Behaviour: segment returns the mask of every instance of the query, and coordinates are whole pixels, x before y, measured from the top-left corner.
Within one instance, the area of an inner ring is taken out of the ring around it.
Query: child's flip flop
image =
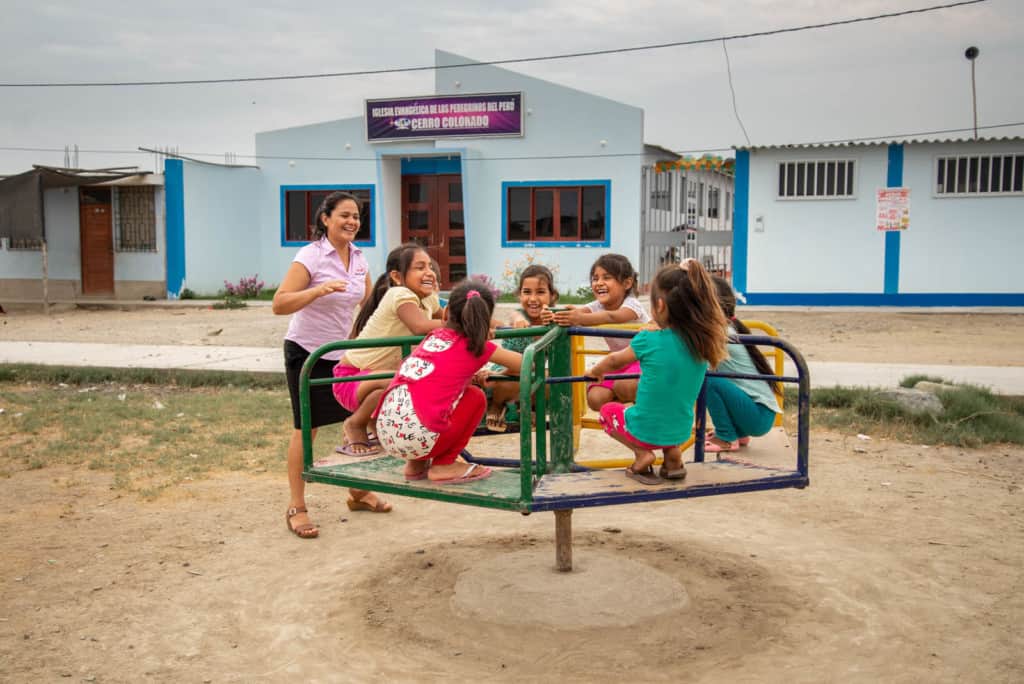
[[[649,466],[644,470],[640,471],[636,471],[629,467],[625,468],[625,475],[630,478],[645,485],[656,485],[661,484],[661,479],[655,474],[653,467]]]
[[[681,465],[678,469],[667,469],[663,464],[659,470],[659,476],[664,479],[669,480],[684,480],[687,474],[685,466]]]
[[[432,483],[439,484],[460,484],[470,482],[487,478],[493,474],[493,470],[489,467],[479,465],[480,464],[469,464],[466,470],[461,476],[454,478],[431,480]]]
[[[375,447],[368,442],[362,441],[358,441],[338,446],[334,449],[338,453],[354,457],[371,456],[379,454],[382,450],[379,446]],[[352,448],[358,446],[365,448],[361,451],[357,451]]]

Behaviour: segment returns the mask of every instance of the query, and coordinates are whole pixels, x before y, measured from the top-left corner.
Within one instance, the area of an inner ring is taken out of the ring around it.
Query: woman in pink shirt
[[[456,286],[444,311],[445,326],[431,331],[403,362],[381,399],[376,412],[377,434],[386,453],[406,459],[405,477],[410,480],[428,479],[432,482],[455,484],[482,479],[492,474],[490,468],[458,460],[459,454],[469,441],[485,412],[487,401],[481,388],[469,386],[473,382],[483,384],[488,373],[483,367],[489,361],[494,361],[516,374],[520,371],[522,355],[500,347],[489,341],[494,303],[493,293],[483,284],[470,280]]]
[[[304,497],[303,460],[298,387],[301,368],[311,352],[324,344],[349,338],[355,311],[365,300],[371,289],[371,280],[366,259],[354,242],[360,227],[360,202],[355,196],[342,192],[333,192],[324,199],[317,211],[317,223],[312,242],[299,250],[273,298],[272,309],[276,315],[292,314],[284,344],[285,365],[293,413],[293,427],[287,456],[290,500],[286,515],[287,528],[300,538],[318,537],[318,527],[309,520]],[[329,386],[311,387],[311,414],[314,439],[317,427],[343,421],[350,415],[335,401]],[[391,505],[370,491],[351,489],[350,508],[384,512],[391,511]],[[331,378],[333,366],[343,353],[339,351],[327,354],[316,362],[311,378]]]

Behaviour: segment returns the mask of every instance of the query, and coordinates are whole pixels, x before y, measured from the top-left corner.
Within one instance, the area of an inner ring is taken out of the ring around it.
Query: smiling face
[[[360,215],[359,208],[355,202],[347,198],[338,202],[330,213],[325,213],[321,215],[323,222],[327,229],[328,239],[335,245],[353,242],[360,228]]]
[[[552,293],[550,287],[545,278],[535,277],[525,277],[521,283],[519,293],[519,302],[522,309],[531,322],[537,323],[541,322],[541,315],[545,307],[551,306],[552,300]]]
[[[633,283],[631,278],[627,278],[624,282],[619,280],[613,275],[600,266],[595,266],[591,275],[591,287],[597,301],[607,310],[617,310],[622,304]]]
[[[404,286],[411,290],[421,299],[425,298],[437,292],[438,284],[437,276],[431,267],[431,261],[429,255],[423,250],[417,250],[414,255],[408,268],[404,274],[394,271],[389,272],[394,284]]]

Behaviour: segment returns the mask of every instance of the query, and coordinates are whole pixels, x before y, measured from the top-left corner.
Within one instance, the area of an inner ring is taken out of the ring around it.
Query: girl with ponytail
[[[727,357],[726,320],[719,305],[712,279],[697,260],[688,259],[681,264],[664,266],[652,279],[650,310],[657,329],[638,332],[626,348],[609,354],[590,370],[589,375],[600,381],[608,374],[638,362],[642,368],[635,404],[627,408],[620,402],[605,403],[600,410],[600,420],[607,434],[634,452],[634,463],[625,470],[628,477],[648,485],[660,484],[661,479],[680,480],[687,476],[679,446],[689,438],[694,420],[693,407],[709,367],[714,368]],[[653,469],[656,449],[663,451],[664,463],[657,476]]]
[[[389,454],[406,460],[404,475],[409,480],[428,479],[433,482],[456,484],[487,478],[492,469],[458,460],[458,456],[473,434],[486,409],[487,401],[483,391],[470,383],[484,384],[488,372],[482,368],[489,360],[502,365],[512,374],[519,374],[522,358],[521,354],[499,347],[491,341],[491,320],[495,304],[491,290],[484,284],[469,279],[454,287],[444,314],[445,327],[433,330],[403,362],[384,394],[375,413],[377,434],[382,447]]]
[[[376,281],[353,326],[351,339],[377,339],[426,334],[441,325],[438,295],[439,282],[431,267],[429,255],[421,245],[409,242],[394,249],[388,255],[385,272]],[[363,456],[377,453],[381,450],[369,436],[371,416],[389,380],[366,380],[332,384],[331,388],[339,405],[352,414],[342,425],[346,443],[338,449],[346,455]],[[351,377],[396,370],[401,362],[401,349],[395,346],[348,349],[333,369],[333,377]],[[363,510],[359,505],[349,502],[351,510]]]
[[[772,381],[710,377],[707,384],[707,408],[715,428],[714,434],[708,436],[704,451],[711,453],[736,450],[749,444],[750,438],[766,434],[774,424],[776,415],[782,412],[775,397],[780,390],[778,383]],[[728,344],[728,358],[719,365],[718,370],[736,373],[774,375],[774,370],[757,347],[753,345]],[[731,284],[726,280],[716,276],[713,280],[720,305],[728,323],[727,334],[749,334],[750,330],[735,316],[736,299]]]

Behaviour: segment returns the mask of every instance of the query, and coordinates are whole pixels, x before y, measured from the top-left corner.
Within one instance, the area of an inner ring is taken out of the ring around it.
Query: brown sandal
[[[378,496],[375,504],[366,503],[363,499],[357,500],[351,497],[347,499],[346,504],[350,511],[368,511],[376,513],[388,513],[392,511],[392,505],[387,501]]]
[[[305,507],[292,507],[287,509],[286,514],[286,526],[290,532],[301,538],[306,539],[316,538],[319,533],[318,527],[314,524],[310,523],[306,523],[293,527],[290,522],[293,517],[299,514],[308,512]]]

